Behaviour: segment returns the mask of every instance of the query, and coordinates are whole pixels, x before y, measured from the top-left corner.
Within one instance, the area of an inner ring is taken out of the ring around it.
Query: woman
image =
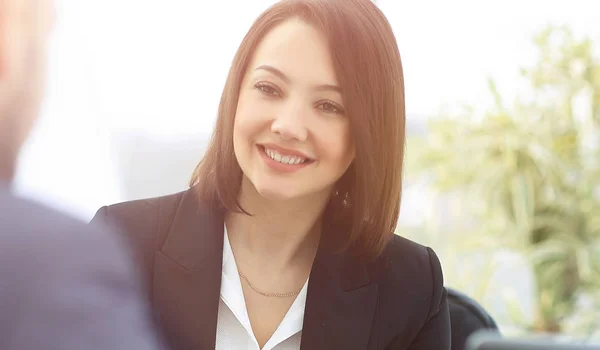
[[[440,263],[433,251],[393,234],[399,212],[405,123],[403,77],[399,52],[389,22],[370,0],[283,0],[264,12],[251,27],[235,56],[221,100],[217,124],[211,144],[192,177],[190,189],[182,193],[101,208],[93,221],[108,223],[123,231],[140,253],[140,265],[149,282],[150,296],[159,323],[172,349],[450,349],[449,316]]]

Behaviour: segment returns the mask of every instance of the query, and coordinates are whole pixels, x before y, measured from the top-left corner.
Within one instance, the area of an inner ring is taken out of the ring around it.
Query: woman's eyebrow
[[[254,70],[262,70],[267,71],[275,75],[284,81],[285,83],[290,84],[291,82],[290,78],[284,73],[280,70],[270,65],[261,65]],[[341,94],[341,89],[339,86],[332,84],[322,84],[315,86],[315,90],[328,91],[332,91],[337,92]]]

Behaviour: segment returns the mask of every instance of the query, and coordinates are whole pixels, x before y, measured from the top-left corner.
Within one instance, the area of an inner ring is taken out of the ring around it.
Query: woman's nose
[[[291,104],[291,102],[289,107],[282,110],[272,123],[271,130],[285,140],[306,141],[308,134],[306,123],[306,112],[302,106],[299,103]]]

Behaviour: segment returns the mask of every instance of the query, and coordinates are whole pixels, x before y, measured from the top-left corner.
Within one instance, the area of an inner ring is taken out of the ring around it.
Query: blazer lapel
[[[368,348],[374,313],[376,308],[378,285],[370,282],[366,265],[356,261],[345,255],[338,255],[324,251],[320,251],[315,259],[310,276],[303,327],[301,345],[302,350],[328,349],[363,350]]]
[[[215,213],[200,205],[192,188],[184,194],[177,210],[165,242],[162,247],[155,252],[153,282],[153,305],[159,322],[170,347],[182,350],[211,350],[215,348],[217,320],[221,281],[223,244],[223,212]],[[356,261],[346,254],[335,254],[320,248],[312,268],[308,289],[301,343],[301,350],[337,349],[363,350],[368,348],[373,325],[373,318],[376,307],[378,286],[370,280],[366,264]]]
[[[207,209],[200,206],[192,188],[185,193],[178,208],[170,230],[163,246],[155,254],[153,286],[153,303],[160,323],[170,346],[176,349],[215,349],[217,319],[221,280],[223,241],[223,213],[212,213]]]

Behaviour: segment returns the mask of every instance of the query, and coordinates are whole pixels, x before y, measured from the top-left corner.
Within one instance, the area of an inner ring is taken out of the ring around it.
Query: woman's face
[[[277,26],[266,35],[256,50],[241,85],[233,132],[234,149],[237,160],[245,176],[254,186],[259,194],[269,199],[284,200],[315,196],[329,196],[336,182],[348,168],[354,158],[354,151],[350,134],[349,122],[344,111],[344,103],[338,85],[326,39],[313,27],[297,19],[291,19]]]

